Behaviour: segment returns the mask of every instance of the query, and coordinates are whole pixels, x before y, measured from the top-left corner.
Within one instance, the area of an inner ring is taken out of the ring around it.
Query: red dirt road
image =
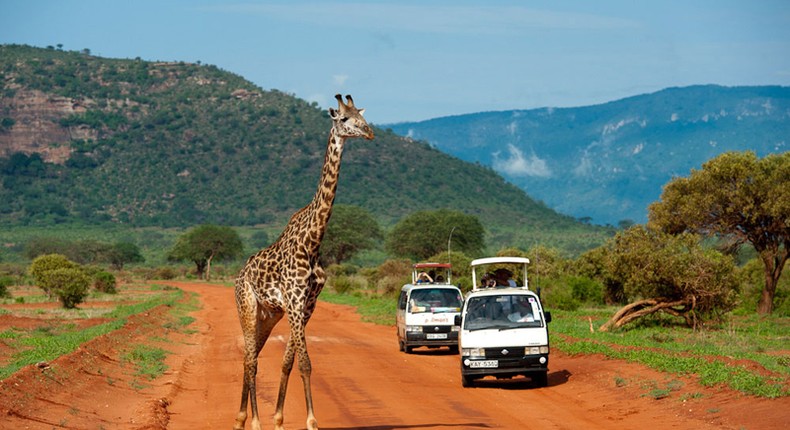
[[[537,388],[528,382],[487,380],[475,388],[461,388],[458,357],[443,350],[421,350],[409,355],[398,351],[394,328],[363,323],[352,308],[321,302],[308,327],[308,345],[313,367],[313,392],[319,428],[332,430],[449,429],[635,429],[648,428],[679,429],[786,429],[790,402],[788,398],[768,400],[744,396],[728,390],[699,387],[693,379],[663,374],[634,364],[588,356],[570,357],[554,351],[550,362],[549,387]],[[88,344],[75,353],[54,362],[46,372],[30,366],[0,383],[0,429],[19,429],[231,429],[240,401],[243,345],[231,288],[199,283],[169,283],[199,295],[203,307],[191,315],[197,319],[191,326],[197,334],[166,333],[169,371],[143,388],[131,389],[129,371],[114,356],[123,343],[164,330],[156,321],[156,311],[130,324],[121,332]],[[288,324],[283,319],[264,348],[259,361],[258,396],[263,428],[271,428],[282,353],[287,338]],[[285,413],[285,427],[304,430],[306,417],[301,380],[295,367],[291,377]],[[680,380],[682,387],[659,401],[648,395],[650,387]]]

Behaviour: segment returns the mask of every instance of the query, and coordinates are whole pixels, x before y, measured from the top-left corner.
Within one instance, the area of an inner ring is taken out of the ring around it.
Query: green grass
[[[320,299],[331,303],[347,305],[353,306],[357,308],[357,312],[362,316],[363,321],[371,322],[384,325],[393,324],[395,320],[396,303],[396,299],[391,297],[373,296],[364,295],[360,293],[342,294],[335,293],[331,291],[323,291],[320,296]]]
[[[136,345],[132,350],[122,356],[123,360],[134,365],[137,370],[136,374],[149,380],[153,380],[164,373],[167,369],[165,362],[168,352],[163,349],[146,345]]]
[[[762,318],[755,316],[735,319],[723,328],[694,331],[684,326],[674,325],[672,320],[658,318],[641,323],[627,329],[610,332],[590,332],[588,318],[592,318],[594,328],[598,327],[613,313],[614,309],[590,309],[570,312],[559,310],[552,312],[554,318],[550,328],[553,335],[551,346],[569,354],[599,354],[609,357],[643,364],[660,371],[678,375],[697,375],[701,384],[708,386],[725,385],[742,392],[762,397],[773,398],[790,395],[784,384],[790,375],[790,369],[783,363],[786,358],[782,354],[786,349],[788,338],[788,319],[774,317]],[[732,365],[731,360],[752,360],[778,376],[765,376],[739,365]]]
[[[72,324],[67,324],[61,327],[46,326],[32,330],[25,330],[13,328],[0,333],[0,338],[13,339],[12,347],[18,350],[13,356],[11,362],[0,368],[0,380],[6,378],[23,367],[32,364],[43,361],[51,361],[65,354],[72,352],[77,349],[79,345],[99,336],[109,333],[120,328],[126,323],[126,319],[130,316],[144,312],[160,305],[173,306],[181,297],[183,292],[179,290],[173,290],[158,295],[140,303],[119,306],[102,317],[112,320],[102,324],[86,328],[78,328]]]

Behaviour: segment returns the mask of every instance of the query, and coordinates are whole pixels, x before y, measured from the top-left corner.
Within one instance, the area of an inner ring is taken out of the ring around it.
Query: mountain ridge
[[[725,87],[714,85],[696,85],[687,87],[672,87],[654,93],[637,95],[601,104],[572,108],[546,108],[484,112],[437,118],[424,121],[382,125],[401,135],[427,142],[441,150],[467,161],[489,166],[508,180],[561,213],[602,224],[617,224],[623,221],[646,222],[646,206],[659,198],[661,187],[674,176],[687,176],[691,170],[724,151],[735,150],[754,150],[760,156],[788,150],[787,138],[790,134],[790,87],[774,86]]]
[[[281,224],[312,199],[319,179],[331,120],[318,106],[277,90],[265,90],[240,77],[211,65],[149,62],[136,59],[106,59],[85,53],[4,44],[0,48],[0,195],[0,225],[7,226],[69,223],[116,224],[131,226],[183,227],[204,223],[245,226]],[[447,208],[478,216],[486,227],[489,242],[525,248],[543,241],[565,241],[564,249],[576,252],[599,244],[611,231],[583,225],[546,207],[484,166],[462,161],[427,145],[376,127],[375,141],[349,140],[344,154],[336,203],[362,206],[387,227],[414,211]],[[364,94],[354,94],[356,103],[365,108]]]

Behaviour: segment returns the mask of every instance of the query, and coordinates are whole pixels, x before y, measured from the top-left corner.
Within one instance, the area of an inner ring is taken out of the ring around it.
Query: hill
[[[428,142],[438,149],[467,161],[489,166],[533,197],[562,213],[601,224],[616,225],[623,219],[641,223],[646,221],[648,205],[659,198],[662,186],[674,176],[685,176],[708,160],[723,152],[753,150],[760,156],[790,150],[790,87],[769,86],[757,87],[727,87],[708,85],[668,89],[593,106],[573,108],[550,108],[478,113],[433,119],[421,122],[386,125],[398,134]]]
[[[240,77],[211,65],[148,62],[137,59],[105,59],[82,53],[15,45],[0,46],[0,181],[0,225],[6,227],[71,223],[171,227],[185,227],[202,223],[239,226],[282,224],[297,209],[307,204],[315,192],[331,123],[326,111],[281,91],[261,89]],[[489,232],[489,245],[495,250],[504,245],[525,247],[548,241],[576,251],[596,245],[609,232],[581,224],[546,207],[486,167],[454,158],[428,145],[377,128],[375,141],[350,140],[345,153],[336,203],[359,205],[374,214],[386,227],[413,211],[442,208],[456,209],[479,217]],[[365,94],[354,94],[356,103],[365,107]]]

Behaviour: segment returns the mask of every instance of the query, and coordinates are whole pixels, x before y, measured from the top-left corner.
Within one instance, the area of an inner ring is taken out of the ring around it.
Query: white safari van
[[[500,379],[523,375],[529,377],[539,386],[546,386],[549,358],[549,339],[547,323],[551,321],[551,314],[543,310],[539,296],[529,289],[527,278],[527,267],[529,259],[521,257],[491,257],[471,261],[473,289],[466,297],[463,309],[456,321],[462,326],[459,339],[462,383],[464,387],[472,386],[475,380],[487,376],[493,376]]]
[[[463,304],[463,297],[459,288],[451,284],[451,265],[446,263],[419,263],[413,265],[412,282],[403,286],[400,293],[396,314],[397,333],[400,350],[409,354],[415,347],[436,348],[446,346],[453,352],[458,352],[458,325],[455,321]]]

